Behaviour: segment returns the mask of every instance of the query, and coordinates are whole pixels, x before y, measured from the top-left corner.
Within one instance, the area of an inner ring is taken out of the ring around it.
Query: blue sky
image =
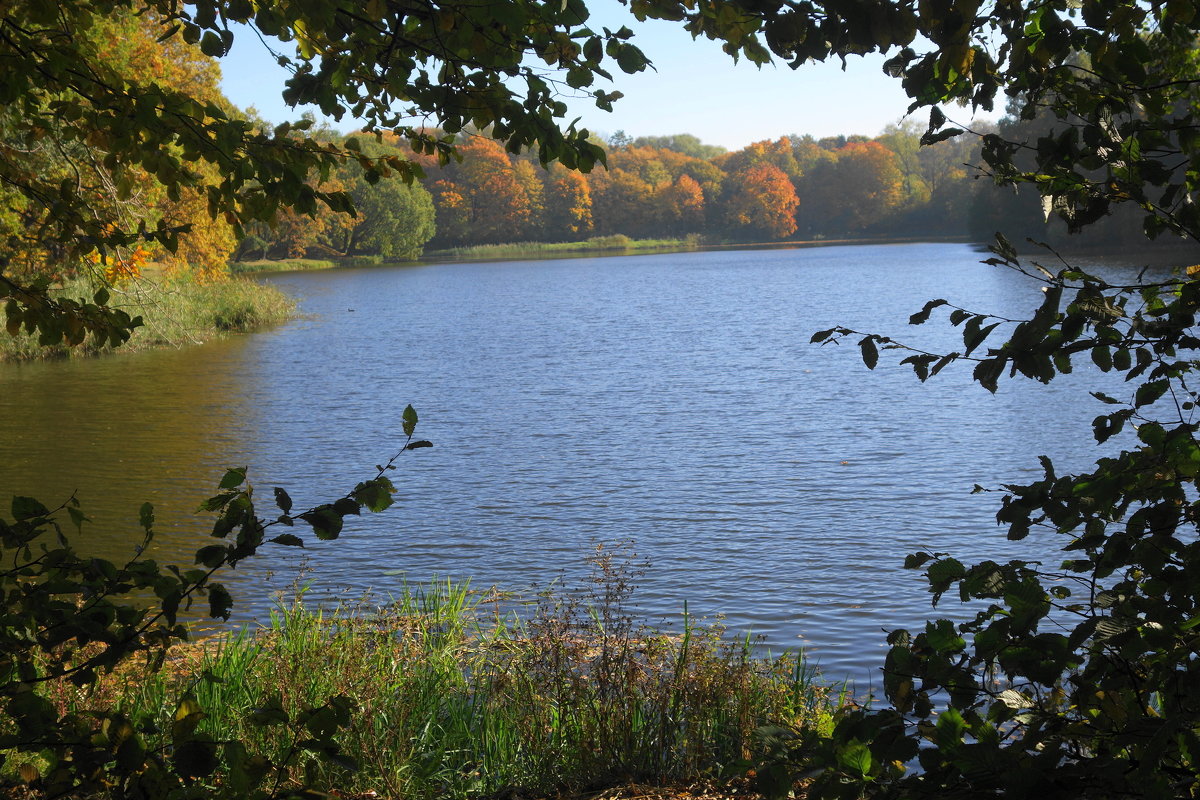
[[[632,136],[690,133],[709,143],[735,150],[755,141],[794,134],[809,134],[819,137],[840,134],[876,135],[903,116],[909,103],[897,81],[881,73],[882,56],[850,59],[844,72],[839,61],[810,63],[795,71],[783,64],[759,69],[747,63],[734,64],[713,41],[693,40],[679,24],[660,22],[637,23],[624,7],[607,0],[591,4],[597,11],[591,23],[616,28],[625,23],[635,31],[635,40],[657,68],[637,75],[614,74],[613,85],[598,87],[625,93],[609,114],[585,101],[571,103],[572,116],[580,116],[582,125],[605,136],[621,130]],[[222,62],[224,92],[240,107],[254,106],[262,116],[274,123],[298,117],[300,112],[286,108],[278,96],[285,75],[250,31],[242,31],[233,50]],[[948,116],[965,122],[970,112],[961,110]],[[917,111],[916,118],[923,123],[928,113]],[[352,122],[339,126],[349,131]]]

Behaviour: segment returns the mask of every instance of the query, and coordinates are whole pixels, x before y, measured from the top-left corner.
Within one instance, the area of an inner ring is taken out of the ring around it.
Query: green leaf
[[[219,484],[219,489],[232,489],[241,485],[246,480],[247,467],[231,469],[226,472]]]
[[[191,738],[198,724],[207,716],[193,694],[189,692],[182,697],[178,705],[172,722],[171,733],[172,741],[177,745],[182,743]]]
[[[966,569],[962,563],[956,559],[947,557],[939,560],[930,565],[927,571],[928,579],[932,587],[937,590],[943,591],[950,586],[953,582],[962,578],[966,575]]]
[[[984,342],[995,328],[999,326],[999,322],[989,325],[981,327],[981,323],[986,319],[982,316],[977,316],[972,318],[964,328],[964,336],[963,336],[965,351],[965,355],[969,356],[978,346]]]
[[[838,751],[838,759],[843,767],[857,776],[865,778],[870,776],[872,765],[872,759],[870,748],[863,742],[856,740],[852,740]]]
[[[229,619],[233,603],[232,597],[222,584],[218,583],[213,583],[208,587],[209,611],[210,618],[221,618],[225,620]]]
[[[116,760],[118,769],[126,774],[140,771],[145,763],[146,749],[139,736],[134,733],[130,725],[130,735],[121,741],[116,752]]]
[[[381,512],[392,505],[395,488],[391,482],[385,476],[361,483],[354,489],[353,496],[356,501],[373,512]]]
[[[622,44],[617,49],[615,55],[619,68],[627,74],[633,74],[642,71],[647,67],[649,62],[643,53],[635,46],[627,44]]]
[[[44,505],[34,498],[23,496],[13,496],[11,504],[11,512],[14,520],[20,521],[49,516],[49,511]]]
[[[180,775],[191,778],[202,778],[212,774],[218,766],[217,751],[217,744],[211,740],[199,739],[192,739],[176,747],[172,755],[172,763]]]
[[[205,55],[216,58],[223,56],[226,52],[226,47],[224,41],[215,31],[205,31],[200,41],[200,49]]]
[[[1004,369],[1005,359],[998,357],[985,360],[977,364],[973,372],[974,379],[982,386],[994,394],[998,387],[998,380]]]
[[[1144,384],[1138,388],[1135,394],[1134,406],[1140,407],[1152,404],[1162,397],[1170,387],[1170,381],[1164,378]]]
[[[402,426],[405,435],[409,437],[413,436],[418,419],[417,413],[410,403],[404,410],[402,417]]]
[[[877,364],[878,360],[878,351],[873,337],[867,336],[862,339],[859,343],[863,361],[867,368],[873,370]]]
[[[151,503],[147,502],[142,504],[139,513],[139,521],[142,528],[148,532],[151,530],[154,522],[154,507]]]
[[[939,715],[936,727],[937,731],[936,740],[939,747],[953,749],[962,743],[967,726],[962,714],[954,707],[945,708]]]
[[[344,753],[336,743],[331,742],[319,748],[318,752],[322,760],[327,763],[332,764],[347,772],[354,773],[358,772],[360,768],[358,761],[351,756]]]
[[[78,532],[82,532],[82,526],[83,522],[91,520],[78,508],[73,506],[67,506],[67,513]]]
[[[262,705],[252,710],[248,716],[248,721],[255,726],[264,727],[272,725],[286,725],[290,723],[290,716],[283,707],[279,697],[271,696]]]
[[[210,545],[200,548],[196,553],[194,563],[198,564],[211,569],[218,566],[226,557],[229,551],[227,545]]]
[[[274,487],[274,496],[278,508],[286,514],[290,513],[293,506],[292,500],[287,492],[283,489],[279,487]]]
[[[361,514],[361,504],[352,498],[340,498],[332,504],[333,511],[342,516],[357,515]]]
[[[813,334],[810,339],[810,343],[819,343],[825,341],[838,330],[834,328],[818,331]]]
[[[926,641],[933,650],[940,654],[952,654],[957,652],[965,646],[965,640],[958,632],[951,621],[943,619],[928,623],[925,635]]]
[[[269,540],[270,542],[286,546],[295,546],[304,547],[304,541],[299,537],[293,534],[282,534]]]
[[[936,299],[930,301],[925,304],[922,310],[910,316],[909,320],[909,324],[914,325],[919,325],[924,323],[928,320],[931,313],[935,308],[948,304],[948,301],[941,299]]]
[[[236,492],[226,492],[210,498],[202,502],[198,507],[198,511],[203,512],[219,511],[225,507],[232,499],[239,494]]]
[[[324,505],[298,516],[310,525],[320,540],[332,540],[338,537],[343,526],[343,518],[329,505]]]

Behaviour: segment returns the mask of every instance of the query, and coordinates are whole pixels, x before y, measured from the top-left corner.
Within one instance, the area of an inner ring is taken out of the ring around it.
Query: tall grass
[[[594,237],[584,241],[550,243],[544,242],[526,242],[455,247],[431,252],[426,255],[431,258],[478,259],[483,260],[512,258],[551,257],[561,255],[596,253],[612,254],[630,252],[669,251],[693,249],[701,245],[700,238],[694,234],[682,239],[634,239],[622,234]]]
[[[269,260],[265,259],[245,262],[230,262],[229,269],[232,274],[256,273],[271,272],[317,270],[331,269],[340,265],[339,261],[328,259],[287,258],[283,259]]]
[[[753,754],[756,729],[766,724],[812,729],[828,723],[835,698],[816,683],[800,656],[756,657],[749,639],[727,640],[720,626],[689,621],[675,636],[642,627],[624,607],[631,588],[622,569],[602,554],[597,563],[596,593],[546,592],[521,619],[484,603],[465,587],[446,583],[404,592],[381,607],[361,602],[324,610],[306,605],[302,593],[279,605],[261,630],[237,632],[194,646],[163,671],[133,680],[106,680],[90,699],[59,686],[60,703],[102,701],[166,732],[181,693],[191,689],[208,716],[201,725],[218,741],[240,739],[278,764],[291,757],[297,741],[285,726],[259,727],[248,721],[253,710],[278,706],[294,717],[336,695],[350,697],[356,710],[339,744],[360,763],[356,772],[320,766],[317,788],[404,798],[489,796],[502,792],[550,793],[640,782],[662,782],[743,775]]]
[[[134,331],[129,341],[119,347],[123,351],[134,351],[159,347],[193,344],[227,334],[247,332],[284,321],[295,311],[295,301],[277,288],[239,277],[202,284],[160,275],[142,278],[111,288],[111,306],[123,309],[132,316],[142,316],[145,324]],[[23,333],[16,337],[0,335],[0,361],[18,361],[95,354],[113,349],[88,339],[81,347],[69,348],[63,345],[41,346],[36,336]],[[75,278],[53,290],[54,294],[75,299],[90,298],[97,287],[89,278]]]

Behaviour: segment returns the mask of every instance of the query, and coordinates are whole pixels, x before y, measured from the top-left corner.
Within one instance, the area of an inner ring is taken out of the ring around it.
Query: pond
[[[809,345],[812,332],[838,324],[895,336],[935,352],[956,349],[962,341],[941,315],[923,327],[908,327],[907,317],[935,296],[975,310],[1018,317],[1040,301],[1039,286],[1017,273],[979,263],[985,256],[965,244],[909,244],[705,252],[524,262],[441,264],[276,275],[268,279],[302,299],[302,317],[272,331],[176,351],[0,368],[0,489],[58,503],[75,492],[94,521],[84,548],[119,558],[137,544],[137,508],[146,499],[157,504],[159,560],[188,561],[212,524],[193,512],[227,467],[247,465],[265,512],[274,486],[287,487],[298,506],[331,500],[372,473],[402,445],[401,413],[410,402],[420,413],[418,436],[436,444],[398,460],[399,504],[384,514],[354,519],[337,542],[313,543],[302,553],[280,548],[228,578],[243,619],[264,613],[274,592],[303,573],[315,597],[389,591],[439,575],[518,591],[582,573],[594,544],[628,542],[649,564],[635,599],[648,620],[679,625],[684,607],[695,617],[723,616],[732,631],[752,630],[771,648],[803,646],[828,675],[877,684],[886,629],[916,625],[929,614],[929,596],[919,573],[901,569],[905,553],[931,547],[968,559],[1054,554],[1054,541],[1009,545],[993,520],[1000,495],[970,490],[1038,477],[1037,454],[1051,454],[1061,469],[1087,467],[1098,454],[1089,423],[1101,408],[1085,391],[1096,378],[1089,363],[1049,387],[1015,379],[993,396],[971,382],[966,364],[922,384],[887,351],[874,371],[863,368],[857,347]]]

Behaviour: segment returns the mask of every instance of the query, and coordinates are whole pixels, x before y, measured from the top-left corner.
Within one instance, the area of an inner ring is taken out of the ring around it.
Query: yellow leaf
[[[203,713],[202,709],[194,697],[187,695],[180,703],[175,714],[175,721],[182,721],[195,714]]]

